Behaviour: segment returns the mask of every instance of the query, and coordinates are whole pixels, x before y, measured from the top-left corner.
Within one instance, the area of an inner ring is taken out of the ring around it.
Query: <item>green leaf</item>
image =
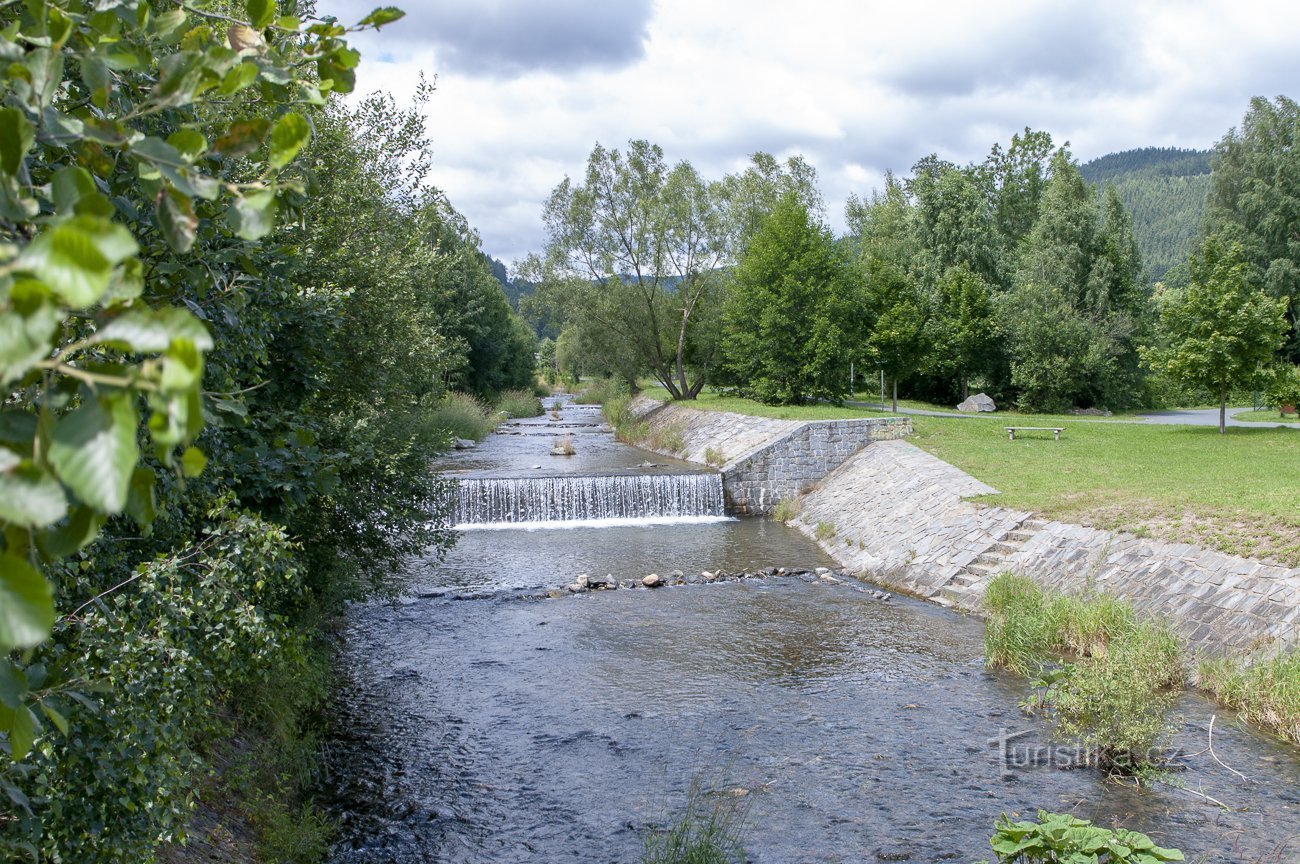
[[[27,706],[21,706],[14,711],[9,732],[9,740],[13,762],[20,762],[27,756],[35,740],[37,729],[37,723],[35,717]]]
[[[169,185],[158,198],[155,210],[155,220],[169,247],[178,254],[188,253],[195,242],[198,224],[190,199]]]
[[[41,233],[23,252],[17,261],[21,268],[33,273],[72,307],[86,307],[95,303],[106,291],[115,265],[136,254],[138,246],[128,230],[105,219],[91,216],[77,216]]]
[[[55,173],[51,183],[51,188],[56,209],[59,213],[71,213],[79,201],[84,197],[99,193],[89,172],[78,166],[66,166]]]
[[[112,77],[107,65],[102,58],[92,55],[85,55],[81,61],[81,70],[83,82],[90,93],[92,102],[95,106],[102,109],[106,106],[112,87]]]
[[[69,726],[67,719],[59,711],[43,701],[40,706],[43,712],[59,730],[62,734],[67,735]]]
[[[55,426],[48,454],[49,461],[63,481],[81,501],[104,513],[117,514],[124,508],[131,477],[139,455],[136,443],[137,418],[131,393],[119,392],[98,396],[85,392],[82,406],[61,418]]]
[[[156,500],[155,496],[156,474],[152,469],[141,466],[133,472],[126,505],[126,512],[137,524],[141,529],[147,532],[156,517]]]
[[[395,7],[388,6],[377,8],[364,18],[361,21],[358,26],[362,27],[371,26],[378,28],[401,19],[405,16],[405,12]]]
[[[43,284],[32,280],[20,279],[10,288],[10,311],[0,311],[0,384],[7,384],[20,378],[35,364],[49,355],[62,318],[61,313],[50,300],[49,293]]]
[[[86,506],[76,506],[65,522],[50,529],[37,536],[38,548],[47,559],[56,560],[73,554],[91,543],[98,535],[108,517]]]
[[[219,90],[223,95],[230,95],[246,88],[257,80],[259,70],[256,64],[252,62],[241,62],[226,73],[221,82]]]
[[[203,323],[187,310],[175,307],[156,309],[135,307],[124,312],[103,326],[94,337],[95,342],[141,353],[155,353],[167,350],[175,339],[187,339],[200,351],[212,350],[213,340]]]
[[[7,449],[0,449],[0,458],[9,463],[0,473],[0,520],[23,528],[43,528],[56,522],[67,513],[67,502],[62,488],[54,477],[30,460],[13,461],[13,452]]]
[[[50,584],[27,561],[12,555],[0,555],[0,649],[25,648],[36,646],[47,637],[55,619],[52,590]]]
[[[34,129],[23,112],[15,108],[2,108],[0,112],[0,170],[10,176],[17,176],[23,159],[35,141]]]
[[[235,158],[252,152],[260,146],[270,128],[270,123],[266,119],[258,117],[233,122],[225,133],[214,142],[213,148],[228,157]]]
[[[245,6],[248,20],[254,27],[260,30],[268,26],[276,16],[276,5],[274,0],[246,0]]]
[[[206,465],[206,458],[202,451],[195,447],[191,446],[186,449],[182,456],[181,465],[184,476],[192,478],[200,475]]]
[[[225,217],[232,230],[240,237],[247,240],[260,240],[274,228],[277,205],[274,193],[270,190],[261,190],[234,197]]]
[[[275,169],[282,168],[291,161],[310,140],[311,130],[308,121],[298,113],[289,113],[280,117],[272,127],[269,151],[271,167]]]
[[[191,163],[206,151],[208,143],[205,137],[197,130],[190,128],[182,128],[168,136],[167,141],[187,162]]]

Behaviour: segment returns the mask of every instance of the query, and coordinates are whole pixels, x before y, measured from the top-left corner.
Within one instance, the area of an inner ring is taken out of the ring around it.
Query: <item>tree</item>
[[[1144,298],[1139,289],[1137,253],[1126,214],[1112,192],[1100,202],[1083,181],[1067,150],[1060,150],[1052,157],[1051,176],[1043,191],[1036,223],[1021,244],[1011,292],[998,300],[1011,365],[1012,383],[1022,407],[1037,410],[1058,410],[1077,404],[1125,405],[1136,398],[1139,375],[1134,337]]]
[[[1143,355],[1152,366],[1180,381],[1206,387],[1218,395],[1220,405],[1219,432],[1226,432],[1226,401],[1232,387],[1245,386],[1254,381],[1282,345],[1286,328],[1287,298],[1270,298],[1263,290],[1250,286],[1250,268],[1245,249],[1238,243],[1227,243],[1213,234],[1205,240],[1192,260],[1192,277],[1187,289],[1169,292],[1159,300],[1161,345],[1144,349]]]
[[[567,178],[552,191],[543,214],[549,239],[543,257],[533,256],[520,267],[523,278],[540,283],[535,303],[561,310],[562,318],[590,332],[589,345],[613,340],[676,399],[693,399],[703,386],[715,357],[711,346],[696,341],[694,326],[701,308],[717,301],[721,281],[717,272],[728,253],[726,224],[718,190],[684,161],[668,169],[661,148],[640,139],[630,143],[626,154],[597,145],[589,157],[584,183],[576,184]]]
[[[962,400],[968,397],[968,381],[971,371],[980,369],[990,362],[998,346],[999,333],[989,284],[963,263],[947,269],[937,286],[935,315],[928,321],[926,342],[934,347],[928,362],[937,373],[957,376]]]
[[[845,373],[850,359],[854,305],[851,298],[848,267],[828,229],[816,221],[803,202],[792,192],[783,196],[755,234],[738,265],[733,285],[725,303],[724,363],[742,393],[768,404],[797,404],[816,398],[841,400],[845,393]]]
[[[1252,284],[1263,288],[1272,296],[1287,299],[1292,334],[1286,351],[1291,362],[1300,361],[1300,233],[1295,226],[1300,225],[1300,104],[1281,95],[1273,102],[1257,97],[1252,100],[1239,130],[1231,130],[1215,147],[1203,235],[1216,233],[1226,242],[1240,244],[1248,267],[1247,276]]]
[[[863,265],[864,285],[864,301],[871,323],[864,351],[865,359],[884,371],[892,381],[893,409],[896,413],[899,380],[918,370],[929,350],[925,336],[929,310],[915,280],[891,262],[869,255]]]

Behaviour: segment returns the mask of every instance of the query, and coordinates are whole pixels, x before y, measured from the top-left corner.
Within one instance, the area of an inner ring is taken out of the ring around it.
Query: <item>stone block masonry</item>
[[[641,396],[628,407],[634,417],[647,424],[650,440],[680,445],[673,451],[660,447],[659,452],[718,467],[723,478],[724,493],[729,511],[753,514],[769,514],[778,502],[807,490],[871,442],[901,438],[912,431],[909,418],[868,418],[820,421],[780,420],[720,412],[703,411],[674,403],[660,403]]]
[[[910,424],[877,419],[807,423],[702,411],[681,405],[638,400],[644,421],[682,447],[673,454],[701,463],[723,459],[724,488],[734,510],[768,513],[778,500],[797,496],[798,516],[791,524],[813,537],[845,567],[878,584],[970,612],[979,612],[987,583],[1000,572],[1019,572],[1048,587],[1070,593],[1098,590],[1130,601],[1139,613],[1167,620],[1191,650],[1204,655],[1268,653],[1283,647],[1300,647],[1300,571],[1197,547],[1036,518],[1031,513],[965,500],[998,491],[900,438],[910,431]]]
[[[966,501],[967,496],[996,494],[996,490],[905,441],[878,443],[857,454],[801,499],[796,526],[814,538],[842,564],[874,582],[970,612],[979,612],[985,586],[1001,571],[1025,574],[1040,584],[1067,593],[1099,591],[1130,601],[1138,613],[1168,621],[1190,650],[1205,655],[1242,654],[1300,646],[1300,571],[1199,548],[1032,517],[1030,513]]]

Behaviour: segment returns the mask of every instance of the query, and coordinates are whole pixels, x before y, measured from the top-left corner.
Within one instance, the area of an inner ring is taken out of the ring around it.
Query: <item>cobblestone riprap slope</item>
[[[1192,650],[1211,655],[1270,650],[1282,644],[1300,644],[1300,571],[1192,546],[1036,518],[1031,513],[966,501],[969,496],[995,494],[995,489],[899,438],[905,428],[877,419],[804,423],[711,412],[643,400],[651,405],[637,405],[651,425],[680,434],[685,458],[704,463],[706,450],[726,457],[722,471],[730,505],[746,512],[769,512],[778,499],[796,499],[799,514],[792,524],[815,538],[845,567],[876,583],[977,613],[986,584],[999,572],[1024,573],[1046,586],[1069,592],[1097,590],[1128,599],[1139,612],[1167,619]]]

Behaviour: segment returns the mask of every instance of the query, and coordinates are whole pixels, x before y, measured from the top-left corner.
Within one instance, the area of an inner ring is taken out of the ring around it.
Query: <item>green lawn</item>
[[[1226,436],[1209,427],[1062,422],[1067,430],[1059,442],[1048,437],[1007,440],[1000,419],[949,420],[945,418],[914,417],[915,443],[1002,491],[989,499],[1003,505],[1035,511],[1060,520],[1138,532],[1300,566],[1300,435],[1289,429],[1229,428]]]
[[[1037,512],[1044,517],[1137,533],[1300,566],[1300,434],[1293,429],[1231,428],[1221,437],[1216,428],[1105,422],[1071,416],[1001,413],[991,416],[936,417],[914,416],[912,442],[1002,491],[987,502]],[[788,419],[832,419],[879,415],[879,410],[819,405],[776,407],[704,392],[693,407]],[[1003,426],[1064,426],[1060,442],[1043,432],[1009,442]],[[647,387],[646,395],[665,400],[665,392]]]
[[[1282,416],[1276,409],[1268,409],[1256,411],[1252,409],[1232,413],[1230,408],[1230,416],[1234,419],[1247,422],[1274,423],[1300,424],[1300,417],[1293,415]]]

